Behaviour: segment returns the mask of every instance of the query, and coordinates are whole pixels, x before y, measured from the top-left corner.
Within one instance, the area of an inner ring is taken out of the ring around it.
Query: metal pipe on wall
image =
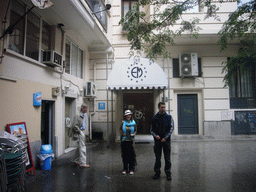
[[[108,94],[108,87],[106,91],[107,97],[107,106],[106,104],[107,110],[107,135],[108,143],[110,139],[109,136],[109,110],[108,105],[109,101]],[[106,79],[108,79],[108,54],[107,52],[106,57],[107,57],[106,62]]]
[[[165,87],[163,90],[163,97],[162,101],[165,102],[166,102]],[[165,68],[165,60],[163,58],[163,72]]]
[[[112,111],[111,115],[112,119],[111,118],[112,124],[112,128],[111,131],[113,136],[114,134],[114,101],[113,96],[114,92],[115,91],[111,90],[111,111]],[[111,62],[111,71],[112,69],[113,65],[112,67],[113,61],[112,59]],[[114,140],[114,136],[112,139]]]
[[[170,64],[169,57],[167,58],[168,70],[168,111],[170,115],[170,79],[169,81],[170,75]]]

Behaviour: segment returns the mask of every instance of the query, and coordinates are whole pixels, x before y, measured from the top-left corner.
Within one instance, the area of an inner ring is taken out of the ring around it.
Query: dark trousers
[[[135,167],[135,151],[133,145],[133,141],[125,141],[121,142],[121,149],[123,162],[124,170],[128,171],[128,167],[129,169],[129,171],[134,171]]]
[[[164,169],[166,174],[170,174],[171,172],[171,160],[170,162],[171,151],[170,140],[169,140],[165,142],[161,142],[161,140],[156,140],[155,142],[154,151],[156,159],[154,169],[154,171],[158,174],[162,173],[161,172],[161,160],[162,150],[163,150],[165,162],[165,167]]]

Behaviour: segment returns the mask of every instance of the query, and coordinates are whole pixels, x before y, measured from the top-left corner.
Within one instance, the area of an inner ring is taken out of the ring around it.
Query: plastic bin
[[[40,158],[41,162],[41,169],[44,170],[49,170],[51,169],[52,159],[54,156],[52,148],[53,147],[49,144],[45,144],[47,145],[42,145],[40,151],[40,155],[37,156]]]

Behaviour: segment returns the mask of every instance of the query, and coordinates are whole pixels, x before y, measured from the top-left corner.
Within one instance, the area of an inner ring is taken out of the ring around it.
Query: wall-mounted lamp
[[[83,96],[83,94],[84,90],[82,89],[79,90],[79,95],[82,96]]]
[[[66,85],[64,88],[64,93],[67,94],[69,90],[69,85]]]
[[[94,12],[91,13],[93,14],[97,14],[97,13],[105,11],[110,10],[111,6],[111,4],[106,4],[106,9],[100,11]]]

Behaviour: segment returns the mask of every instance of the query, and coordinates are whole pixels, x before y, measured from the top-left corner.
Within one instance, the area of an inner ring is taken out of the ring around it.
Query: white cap
[[[126,110],[124,116],[131,115],[132,115],[132,112],[130,110]]]

